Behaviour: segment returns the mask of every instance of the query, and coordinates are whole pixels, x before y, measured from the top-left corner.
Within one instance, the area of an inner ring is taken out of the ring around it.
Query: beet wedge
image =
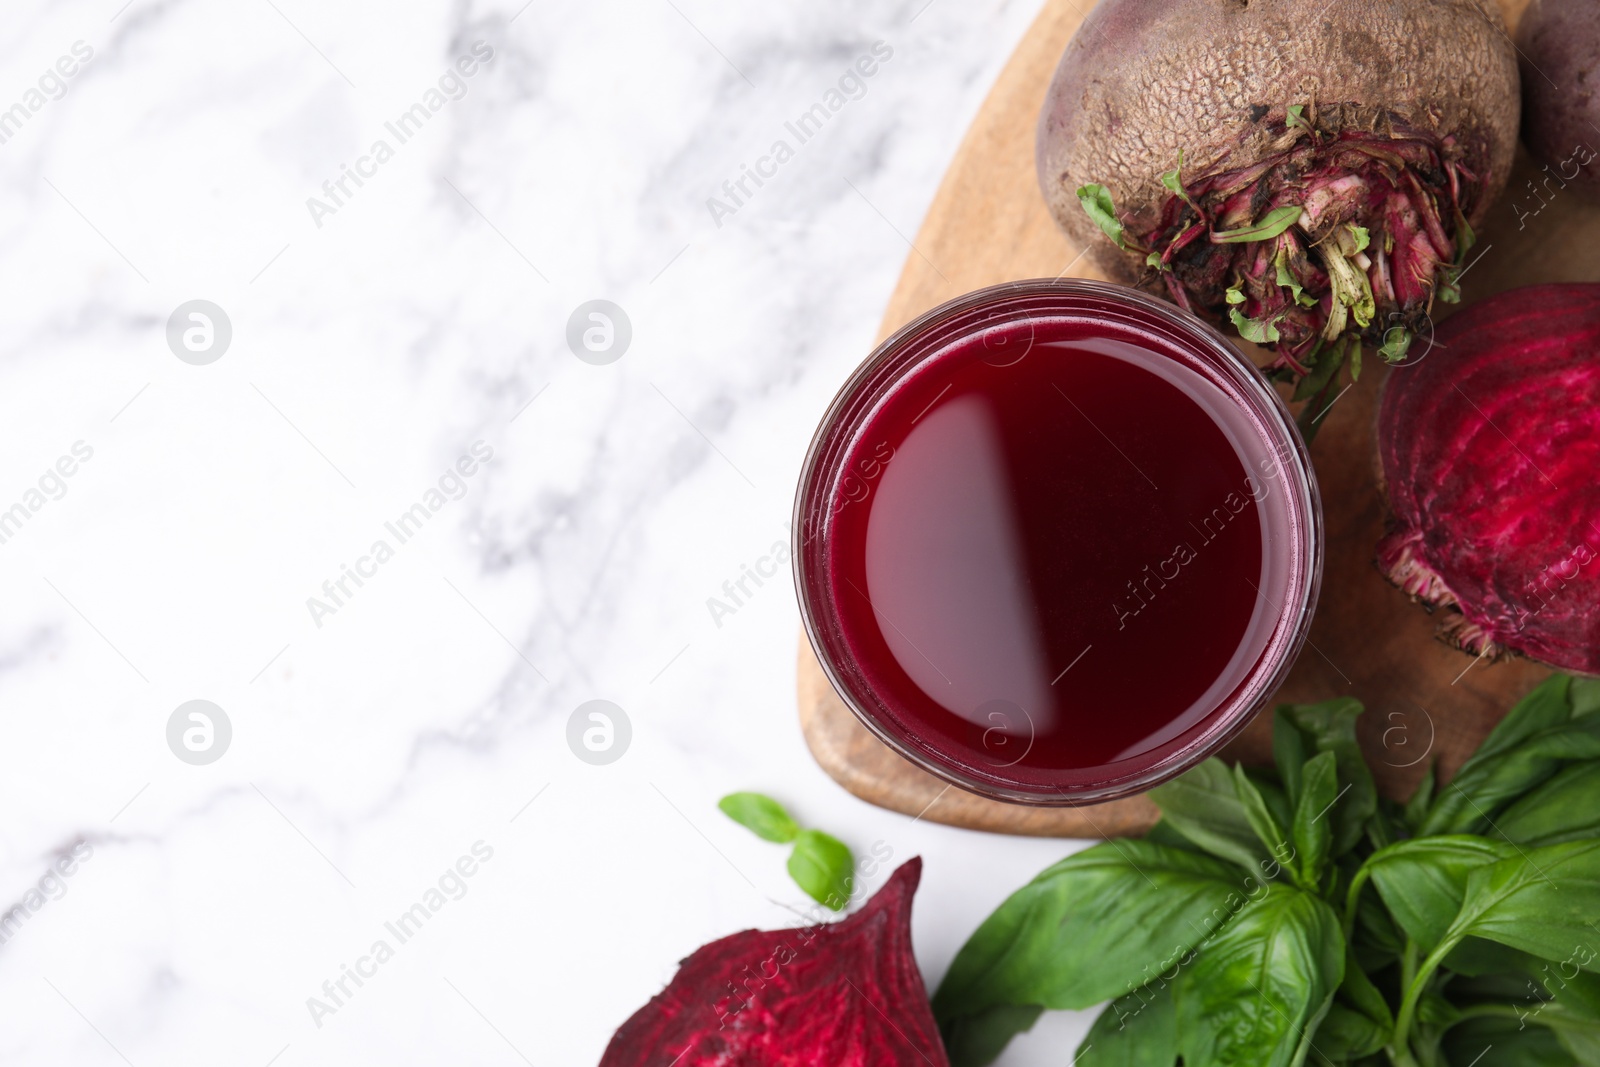
[[[904,1067],[949,1067],[912,949],[910,923],[912,899],[920,880],[921,858],[913,858],[897,869],[884,886],[857,913],[837,923],[780,931],[744,931],[705,945],[684,960],[671,983],[616,1031],[599,1067]]]

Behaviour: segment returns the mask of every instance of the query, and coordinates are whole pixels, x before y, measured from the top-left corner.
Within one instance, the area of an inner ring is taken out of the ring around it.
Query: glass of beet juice
[[[1323,552],[1321,505],[1306,449],[1280,398],[1244,356],[1215,330],[1171,305],[1124,287],[1072,279],[1000,285],[961,297],[919,318],[880,345],[832,402],[807,455],[796,501],[793,560],[804,626],[832,686],[868,728],[907,759],[951,783],[996,799],[1051,806],[1103,801],[1151,788],[1213,754],[1273,696],[1303,643],[1317,599]]]

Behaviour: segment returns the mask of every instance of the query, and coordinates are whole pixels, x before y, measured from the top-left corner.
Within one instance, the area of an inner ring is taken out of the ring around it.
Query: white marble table
[[[596,1061],[611,1033],[700,943],[745,927],[783,925],[802,898],[783,870],[783,854],[722,818],[713,804],[732,789],[763,789],[864,852],[877,842],[928,863],[915,919],[922,968],[935,981],[966,934],[1007,893],[1074,845],[957,832],[864,806],[827,780],[807,755],[794,715],[795,603],[782,574],[716,617],[706,603],[785,538],[792,488],[815,418],[872,339],[880,312],[942,170],[1038,0],[781,6],[665,0],[319,4],[287,0],[13,0],[0,39],[0,307],[0,719],[0,910],[0,1064],[25,1065],[576,1064]],[[567,719],[593,698],[624,708],[633,736],[620,760],[591,767],[568,750]],[[624,308],[633,336],[621,359],[595,366],[568,350],[568,317],[595,298]],[[168,747],[168,719],[191,699],[222,708],[232,739],[213,763],[184,762]],[[1085,1018],[1061,1015],[1012,1048],[1004,1064],[1065,1064]],[[443,903],[402,943],[386,929],[443,880]],[[182,317],[169,347],[168,317],[194,299],[220,307],[232,332]],[[324,1013],[307,1007],[349,967],[368,973]],[[881,41],[873,75],[839,83]]]

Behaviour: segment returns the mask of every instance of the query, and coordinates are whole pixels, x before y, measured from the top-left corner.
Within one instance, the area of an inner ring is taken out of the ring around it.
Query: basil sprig
[[[1105,841],[1056,863],[1004,902],[961,948],[932,1000],[954,1067],[987,1065],[1045,1010],[1086,1008],[1109,1001],[1071,1062],[1083,1067],[1286,1067],[1342,1065],[1412,1067],[1600,1064],[1600,682],[1553,676],[1514,708],[1446,785],[1430,776],[1406,806],[1381,799],[1355,737],[1361,705],[1349,699],[1276,711],[1272,769],[1229,767],[1213,759],[1152,792],[1163,818],[1143,840]]]

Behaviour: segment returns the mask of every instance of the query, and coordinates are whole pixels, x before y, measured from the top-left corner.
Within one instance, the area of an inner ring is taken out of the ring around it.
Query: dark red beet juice
[[[1148,788],[1211,754],[1269,698],[1305,636],[1320,570],[1319,512],[1303,448],[1275,395],[1230,344],[1188,315],[1129,290],[1083,282],[1036,282],[991,289],[940,308],[887,341],[840,395],[814,443],[797,504],[796,567],[808,633],[835,687],[869,727],[908,757],[957,784],[994,796],[1040,803],[1083,803]]]

